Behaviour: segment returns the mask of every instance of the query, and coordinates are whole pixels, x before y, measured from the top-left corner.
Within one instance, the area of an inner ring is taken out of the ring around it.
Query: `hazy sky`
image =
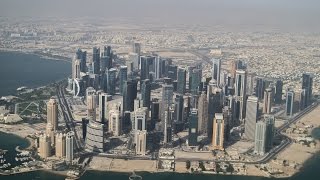
[[[320,31],[320,0],[0,0],[0,16],[11,17],[19,17],[23,16],[32,17],[79,17],[132,18],[136,20],[147,18],[152,18],[158,22],[169,23],[200,24],[225,25],[230,25],[234,26],[239,25],[264,25],[277,28],[285,27],[295,29],[301,29],[313,31]]]

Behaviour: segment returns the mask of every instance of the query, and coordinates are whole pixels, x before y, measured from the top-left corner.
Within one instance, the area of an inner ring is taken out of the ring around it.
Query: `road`
[[[188,51],[186,51],[200,58],[204,61],[211,65],[212,65],[212,62],[210,58],[196,51],[192,50]]]
[[[306,114],[310,112],[316,108],[319,104],[318,102],[314,102],[314,103],[295,116],[287,121],[287,122],[282,125],[278,128],[276,133],[279,133],[284,130],[288,128],[291,124],[296,122]]]
[[[61,108],[62,112],[66,125],[67,129],[74,132],[75,144],[75,149],[77,150],[81,150],[83,146],[81,144],[80,140],[78,136],[75,128],[75,124],[73,118],[70,108],[65,98],[64,93],[64,86],[60,84],[57,88],[57,93],[59,104]]]

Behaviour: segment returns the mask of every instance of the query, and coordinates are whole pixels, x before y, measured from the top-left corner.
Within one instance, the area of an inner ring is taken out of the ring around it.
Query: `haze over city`
[[[244,29],[249,30],[269,30],[320,32],[320,23],[318,19],[320,15],[319,6],[320,8],[320,2],[316,0],[270,0],[266,1],[262,0],[169,0],[95,0],[57,0],[53,1],[49,0],[30,0],[26,1],[16,0],[2,0],[0,10],[0,16],[7,17],[23,17],[42,18],[44,19],[48,17],[73,18],[79,19],[85,17],[107,19],[121,19],[132,20],[132,23],[152,22],[162,24],[188,24],[192,25],[196,24],[205,25],[220,25],[235,31]]]
[[[102,0],[1,0],[0,8],[0,178],[17,180],[32,179],[61,180],[88,179],[147,180],[211,180],[244,179],[248,180],[275,179],[279,178],[288,180],[315,179],[320,176],[319,168],[320,158],[320,32],[320,1],[314,0]]]

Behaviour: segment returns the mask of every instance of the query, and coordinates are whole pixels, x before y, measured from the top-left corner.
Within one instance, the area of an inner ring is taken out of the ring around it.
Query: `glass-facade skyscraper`
[[[127,66],[120,66],[119,75],[119,89],[120,95],[123,95],[124,93],[124,87],[127,80],[127,71],[128,73],[127,68]]]
[[[178,70],[177,81],[178,79],[177,84],[177,93],[182,94],[184,94],[186,89],[186,70],[182,68],[179,68]]]
[[[198,110],[196,109],[192,109],[190,113],[189,124],[189,130],[188,145],[191,146],[197,146],[198,142],[197,144],[198,132]]]
[[[312,93],[313,79],[313,75],[310,73],[304,73],[302,77],[302,89],[305,89],[304,107],[305,108],[311,104],[312,98]]]
[[[150,101],[151,95],[151,85],[149,79],[146,79],[142,81],[141,92],[141,96],[143,103],[143,107],[148,107],[146,108],[150,109],[150,103],[151,99]]]
[[[293,109],[294,103],[294,98],[295,94],[292,90],[288,90],[286,96],[286,115],[288,116],[292,116],[294,112],[294,107]]]

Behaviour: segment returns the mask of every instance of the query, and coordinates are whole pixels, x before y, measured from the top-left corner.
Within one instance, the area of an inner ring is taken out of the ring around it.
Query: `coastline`
[[[71,61],[66,59],[70,59],[66,57],[56,58],[48,56],[45,56],[37,53],[32,50],[24,50],[16,49],[0,48],[0,54],[1,52],[8,53],[12,53],[27,54],[36,56],[46,61],[58,61],[71,63]],[[44,83],[41,85],[27,86],[28,89],[40,89],[45,88],[55,83],[60,82],[64,80],[72,74],[70,74],[65,77],[59,79]],[[15,91],[4,93],[6,94],[0,95],[0,97],[4,97],[13,95],[15,96],[17,95],[17,91],[15,89]],[[23,86],[23,84],[20,85]]]
[[[162,171],[158,171],[155,166],[151,165],[158,162],[154,160],[127,160],[111,159],[107,159],[103,157],[94,157],[99,159],[103,162],[102,166],[98,167],[92,167],[91,162],[89,166],[86,170],[88,171],[111,172],[118,173],[122,173],[130,175],[134,171],[138,173],[148,172],[149,173],[166,173],[187,174],[198,174],[196,173],[190,173],[185,169],[172,172]],[[12,135],[17,136],[24,139],[29,141],[29,146],[31,145],[30,140],[27,139],[24,133],[29,131],[29,127],[24,124],[13,125],[9,125],[9,127],[3,128],[4,125],[0,125],[0,131]],[[317,152],[313,154],[309,154],[308,158],[303,161],[304,162],[300,168],[295,170],[292,174],[283,175],[280,177],[274,177],[277,178],[286,178],[294,176],[303,170],[304,170],[305,166],[308,166],[308,161],[319,154],[319,150],[316,148]],[[219,174],[208,172],[202,172],[201,174],[217,175],[240,176],[251,176],[268,177],[267,174],[261,173],[263,174],[254,174],[250,173],[244,174]],[[45,171],[54,174],[61,175],[67,177],[66,172],[64,171],[55,171],[48,169],[40,168],[42,169],[33,170],[22,172],[13,173],[13,174],[30,172],[31,171]],[[308,116],[302,118],[300,123],[304,122],[304,120],[311,120]],[[320,110],[320,106],[314,111],[310,113],[316,113]],[[24,127],[25,129],[20,131],[14,129],[21,128]],[[316,125],[313,129],[320,128]],[[146,167],[152,168],[153,169],[144,168]],[[290,146],[285,150],[290,149]],[[124,165],[123,167],[123,163],[127,163]],[[3,175],[8,175],[7,173]],[[319,143],[319,140],[316,141]],[[281,154],[284,152],[280,153]]]
[[[24,136],[18,133],[8,132],[9,131],[4,131],[0,125],[0,131],[3,133],[9,134],[10,135],[15,136],[27,141],[28,142],[28,146],[26,147],[21,148],[19,145],[16,147],[19,147],[19,150],[26,150],[31,148],[33,143],[31,139],[32,138],[30,138],[26,136]]]
[[[40,54],[35,51],[37,50],[28,50],[24,49],[24,50],[19,49],[5,48],[0,48],[0,52],[10,52],[21,53],[35,55],[47,60],[60,61],[68,62],[71,63],[71,61],[69,57],[59,56],[59,58],[48,55]]]

